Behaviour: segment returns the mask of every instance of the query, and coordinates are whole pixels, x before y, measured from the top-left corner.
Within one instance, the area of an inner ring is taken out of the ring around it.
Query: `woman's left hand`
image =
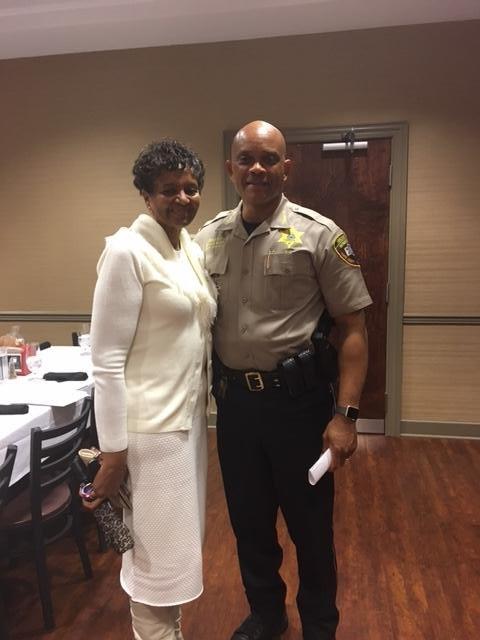
[[[82,500],[83,506],[90,511],[94,510],[107,498],[116,495],[125,476],[127,467],[127,449],[117,452],[103,452],[101,458],[101,466],[93,481],[94,493],[91,500]]]

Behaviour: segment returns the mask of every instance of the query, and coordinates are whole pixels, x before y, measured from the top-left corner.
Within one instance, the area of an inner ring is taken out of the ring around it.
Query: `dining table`
[[[10,484],[14,484],[29,473],[30,465],[30,434],[33,427],[40,427],[46,429],[67,424],[79,416],[84,399],[90,395],[93,388],[91,355],[80,347],[70,346],[53,346],[41,351],[42,367],[38,378],[31,374],[0,382],[0,404],[28,404],[28,412],[24,414],[8,415],[0,415],[0,464],[3,462],[8,444],[16,444],[17,454]],[[60,382],[42,379],[46,372],[68,373],[73,372],[83,372],[87,374],[87,380],[72,380]]]

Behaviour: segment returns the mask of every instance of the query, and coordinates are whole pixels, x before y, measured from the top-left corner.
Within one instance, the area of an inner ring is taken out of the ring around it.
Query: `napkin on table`
[[[49,372],[43,375],[43,379],[50,381],[64,382],[65,381],[82,381],[88,379],[88,373],[81,371],[79,372]]]
[[[8,415],[25,414],[29,412],[29,406],[26,404],[0,404],[0,415]]]

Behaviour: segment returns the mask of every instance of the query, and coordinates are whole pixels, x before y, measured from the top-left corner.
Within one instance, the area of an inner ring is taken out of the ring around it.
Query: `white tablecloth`
[[[7,444],[17,444],[17,456],[12,476],[12,484],[21,478],[29,472],[30,438],[30,432],[33,427],[49,428],[65,424],[75,419],[79,414],[84,397],[90,394],[93,384],[91,376],[91,358],[87,355],[80,355],[80,347],[52,347],[42,351],[42,373],[50,371],[62,372],[75,371],[85,371],[89,376],[88,380],[78,382],[46,383],[28,380],[28,376],[18,378],[14,381],[8,381],[0,383],[0,398],[2,403],[10,401],[22,402],[22,394],[26,398],[31,395],[30,390],[34,386],[38,389],[47,388],[53,402],[56,388],[60,400],[60,404],[64,404],[66,395],[71,391],[71,397],[73,401],[65,406],[60,406],[29,404],[29,413],[21,415],[0,415],[0,464],[4,460]]]
[[[91,376],[92,366],[90,355],[82,355],[80,347],[68,346],[55,346],[41,351],[42,361],[42,372],[55,371],[59,372],[72,371],[84,371]],[[85,386],[89,381],[84,381]]]

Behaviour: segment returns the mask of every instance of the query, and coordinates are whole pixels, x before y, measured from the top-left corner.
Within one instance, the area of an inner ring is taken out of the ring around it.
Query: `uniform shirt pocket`
[[[315,273],[310,254],[306,251],[299,250],[286,253],[269,253],[264,258],[264,298],[270,309],[287,309],[301,305],[306,298],[310,298],[318,289]]]

